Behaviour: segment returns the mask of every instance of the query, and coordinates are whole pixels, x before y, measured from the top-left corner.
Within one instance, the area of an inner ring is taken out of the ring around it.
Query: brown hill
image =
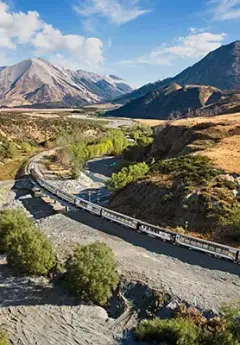
[[[239,212],[240,176],[240,114],[207,118],[202,118],[172,121],[169,125],[159,127],[153,144],[144,159],[150,162],[151,172],[148,176],[133,183],[118,192],[110,203],[110,208],[149,222],[170,227],[184,232],[185,221],[189,222],[189,231],[196,232],[198,236],[234,245],[240,244],[240,224],[232,229],[230,225],[225,228],[222,224],[233,217],[234,211]]]

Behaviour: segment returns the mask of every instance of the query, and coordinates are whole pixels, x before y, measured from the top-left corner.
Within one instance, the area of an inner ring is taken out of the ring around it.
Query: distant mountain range
[[[179,112],[184,114],[190,110],[195,110],[208,107],[208,111],[214,107],[219,107],[219,112],[231,109],[239,109],[240,105],[240,40],[227,45],[221,47],[210,53],[204,58],[193,66],[188,68],[173,78],[170,78],[150,84],[145,85],[140,88],[120,97],[115,100],[116,103],[123,104],[124,106],[111,112],[111,116],[120,116],[136,118],[153,118],[166,119],[174,112]],[[235,91],[227,91],[229,90],[237,90]]]
[[[54,107],[78,107],[94,103],[99,103],[114,99],[119,96],[132,91],[132,88],[121,79],[112,75],[108,76],[104,76],[80,70],[74,71],[64,68],[60,66],[56,66],[40,58],[38,59],[28,59],[12,66],[0,67],[0,106],[6,106],[10,107],[25,106]]]

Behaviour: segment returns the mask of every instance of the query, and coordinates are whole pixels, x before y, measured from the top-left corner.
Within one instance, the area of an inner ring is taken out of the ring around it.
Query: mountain
[[[145,85],[142,87],[116,99],[116,103],[125,104],[130,101],[143,96],[150,92],[163,88],[174,82],[178,83],[182,86],[187,85],[210,85],[219,88],[223,90],[240,89],[240,41],[237,41],[221,47],[210,53],[200,61],[174,77],[153,83]]]
[[[115,98],[128,92],[133,91],[131,87],[125,84],[123,80],[115,76],[104,76],[80,70],[74,71],[66,69],[61,66],[54,65],[40,58],[38,59],[28,59],[12,66],[0,67],[0,106],[7,106],[11,107],[18,106],[35,106],[58,107],[66,107],[83,106],[87,104],[103,102]]]
[[[176,83],[174,83],[165,88],[151,92],[144,96],[138,98],[115,110],[110,112],[110,116],[137,118],[164,119],[168,119],[170,116],[179,117],[186,114],[190,111],[199,111],[204,112],[209,115],[216,112],[216,107],[218,107],[218,112],[221,112],[221,106],[226,111],[227,106],[231,100],[232,104],[234,100],[234,96],[236,96],[235,104],[237,101],[237,96],[239,96],[238,103],[240,100],[240,93],[223,92],[222,90],[210,86],[186,85],[183,87]]]

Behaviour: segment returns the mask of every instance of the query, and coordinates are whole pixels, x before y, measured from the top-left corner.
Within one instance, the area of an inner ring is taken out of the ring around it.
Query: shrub
[[[21,145],[22,149],[25,153],[31,153],[33,150],[34,149],[30,143],[26,142]]]
[[[0,332],[0,345],[10,345],[8,338],[6,333],[4,333]]]
[[[150,341],[152,340],[160,342],[165,342],[170,345],[198,345],[198,340],[199,332],[196,326],[193,322],[187,319],[175,319],[163,320],[157,318],[153,320],[146,320],[140,323],[136,330],[136,336],[137,340],[146,341]]]
[[[218,169],[214,169],[209,158],[204,156],[196,155],[188,155],[184,156],[180,156],[180,157],[162,160],[152,165],[152,172],[159,172],[165,174],[171,174],[177,180],[182,180],[186,188],[191,187],[195,185],[207,185],[207,183],[213,180],[217,176],[223,172]]]
[[[225,216],[220,217],[219,223],[216,231],[215,236],[219,237],[223,239],[225,238],[230,239],[238,243],[240,243],[240,208],[239,204],[235,204],[233,208],[229,210]]]
[[[55,258],[52,245],[45,236],[40,231],[36,229],[32,221],[28,219],[26,215],[23,212],[14,210],[8,210],[3,213],[1,217],[0,224],[1,250],[7,253],[7,261],[17,272],[21,273],[41,275],[45,275],[55,266]]]
[[[0,252],[3,253],[7,252],[8,248],[11,243],[11,239],[13,235],[13,233],[15,234],[20,233],[26,231],[26,229],[32,228],[34,226],[32,221],[26,217],[26,215],[21,211],[11,210],[7,210],[1,213],[0,224]]]
[[[96,243],[84,246],[80,246],[75,250],[74,255],[69,258],[66,265],[66,272],[64,282],[65,286],[71,290],[77,297],[83,300],[91,301],[100,305],[105,305],[108,300],[111,296],[113,291],[117,286],[119,278],[116,268],[116,264],[113,252],[108,246],[103,243],[97,242]]]
[[[233,305],[225,306],[221,311],[220,316],[208,320],[202,316],[202,314],[196,310],[182,306],[175,314],[175,318],[164,320],[157,318],[153,320],[146,320],[141,322],[136,329],[135,333],[137,340],[151,341],[158,342],[170,345],[240,345],[240,326],[239,322],[240,310],[240,302],[238,302]]]
[[[6,145],[6,149],[5,147],[6,153],[6,158],[10,158],[11,159],[15,158],[18,154],[18,147],[16,143],[12,142],[8,142]]]
[[[107,186],[109,190],[115,192],[122,188],[123,188],[130,183],[135,181],[143,177],[148,173],[149,169],[148,165],[144,162],[142,163],[138,163],[130,165],[121,169],[120,172],[116,173],[113,174],[111,179],[107,182]]]
[[[23,232],[14,234],[11,239],[11,244],[8,249],[7,254],[7,261],[17,272],[22,273],[34,275],[47,275],[51,269],[55,266],[56,263],[52,245],[50,241],[41,232],[34,228],[30,228]]]

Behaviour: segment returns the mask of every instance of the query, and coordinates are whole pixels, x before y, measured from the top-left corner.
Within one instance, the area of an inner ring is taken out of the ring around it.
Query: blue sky
[[[240,0],[95,0],[0,0],[0,65],[9,65],[30,57],[42,57],[56,64],[60,64],[68,68],[77,69],[84,69],[100,73],[118,75],[135,87],[141,86],[146,83],[172,76],[198,61],[210,51],[215,49],[224,44],[240,39]]]

